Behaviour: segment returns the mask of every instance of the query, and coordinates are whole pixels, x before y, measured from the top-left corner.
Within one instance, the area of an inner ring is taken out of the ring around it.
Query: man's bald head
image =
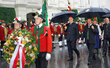
[[[74,21],[73,17],[69,17],[68,21],[69,19],[69,23],[73,23],[73,19]]]
[[[109,18],[105,18],[105,23],[109,23]]]

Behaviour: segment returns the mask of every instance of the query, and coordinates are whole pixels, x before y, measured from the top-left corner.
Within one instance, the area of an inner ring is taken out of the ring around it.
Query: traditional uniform
[[[66,40],[67,36],[67,31],[66,33],[64,27],[65,29],[66,25],[63,26],[63,30],[64,40],[64,44],[66,47],[67,43],[67,38]]]
[[[7,28],[1,25],[0,28],[0,38],[1,44],[0,48],[1,54],[2,56],[2,52],[4,50],[2,49],[6,39],[7,35],[7,30],[8,32]],[[2,23],[4,23],[3,21]]]
[[[83,25],[78,23],[79,33],[80,37],[83,31]]]
[[[62,47],[62,39],[63,29],[61,25],[58,25],[57,28],[57,32],[59,44],[60,47]]]
[[[50,54],[52,50],[52,38],[50,28],[42,24],[38,25],[36,25],[31,28],[31,31],[33,35],[36,39],[36,43],[38,46],[38,52],[39,50],[38,59],[37,57],[35,64],[36,62],[36,68],[47,68],[48,62],[46,58],[48,53],[49,54]]]
[[[14,29],[10,28],[8,28],[8,35],[12,33],[13,30],[14,32]]]
[[[52,37],[52,41],[54,41],[55,34],[54,27],[53,25],[50,25],[50,28]],[[55,48],[54,43],[52,43],[53,48]]]
[[[21,28],[23,29],[27,29],[29,32],[29,29],[27,25],[25,25]]]
[[[52,37],[52,41],[54,41],[54,34],[55,34],[54,30],[54,26],[52,25],[50,25],[50,28]]]
[[[35,26],[35,24],[33,24],[32,23],[31,28]]]

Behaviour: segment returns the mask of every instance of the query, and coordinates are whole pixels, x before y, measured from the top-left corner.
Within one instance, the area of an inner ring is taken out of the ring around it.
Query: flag
[[[68,2],[68,7],[67,11],[71,11],[70,3],[69,0],[67,0]]]
[[[45,20],[45,25],[48,26],[49,26],[48,23],[48,19],[47,6],[47,1],[45,0],[43,0],[42,13],[43,17]]]
[[[68,3],[68,11],[71,11],[70,3]]]

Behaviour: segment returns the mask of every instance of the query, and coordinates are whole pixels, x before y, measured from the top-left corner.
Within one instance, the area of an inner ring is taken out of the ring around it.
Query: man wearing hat
[[[80,38],[83,31],[82,24],[81,20],[80,19],[78,23],[79,33]]]
[[[50,28],[52,37],[52,41],[54,41],[55,37],[54,39],[55,35],[54,24],[53,22],[50,22]],[[54,44],[53,43],[53,48],[55,48]]]
[[[37,15],[39,16],[35,16],[35,23],[36,25],[31,28],[31,31],[33,35],[36,39],[36,44],[38,45],[38,49],[39,53],[37,58],[36,59],[36,63],[35,61],[36,67],[37,68],[47,68],[48,62],[48,61],[51,57],[52,45],[52,38],[50,28],[44,25],[43,22],[46,20],[44,20],[42,15]]]
[[[0,48],[1,56],[2,58],[2,53],[3,49],[2,49],[6,39],[7,33],[7,28],[4,26],[6,26],[6,22],[1,22],[0,25],[0,38],[1,44]]]
[[[63,47],[62,44],[63,36],[62,38],[63,32],[63,28],[61,24],[60,23],[57,27],[57,32],[59,44],[59,47]]]
[[[13,28],[8,34],[9,37],[10,35],[13,31],[21,30],[22,25],[21,22],[22,21],[19,21],[18,19],[13,22],[14,26],[14,30]]]

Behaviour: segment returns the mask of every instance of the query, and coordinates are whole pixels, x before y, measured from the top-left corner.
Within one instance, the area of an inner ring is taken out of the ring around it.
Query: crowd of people
[[[46,24],[42,23],[44,22],[44,19],[42,15],[37,15],[34,17],[35,21],[30,27],[27,27],[27,22],[25,21],[19,20],[19,18],[15,18],[14,20],[16,21],[12,22],[14,23],[8,24],[4,21],[5,22],[0,22],[0,43],[1,41],[0,50],[0,57],[3,58],[4,53],[3,46],[5,46],[5,41],[6,43],[7,39],[8,41],[11,35],[11,33],[19,31],[27,29],[26,30],[32,33],[33,37],[35,37],[36,43],[38,46],[38,47],[34,45],[37,49],[37,52],[39,52],[38,56],[37,56],[35,64],[36,64],[36,68],[45,68],[43,67],[47,68],[48,61],[51,57],[52,45],[52,41],[50,28],[44,25]],[[17,45],[15,44],[18,43],[18,41],[15,41],[13,44]],[[8,65],[11,66],[12,66],[13,65]],[[14,36],[16,37],[15,34]],[[12,54],[11,56],[13,56]],[[11,62],[10,64],[12,64]],[[11,68],[13,67],[9,67]],[[19,36],[18,37],[19,39]],[[39,39],[40,38],[42,39]]]
[[[69,60],[67,61],[72,61],[73,59],[73,49],[76,53],[78,58],[78,61],[81,61],[80,56],[80,52],[78,50],[76,45],[80,44],[80,43],[84,44],[82,43],[86,43],[89,53],[88,64],[91,64],[92,60],[96,60],[96,58],[102,51],[102,55],[105,56],[108,54],[110,55],[110,36],[109,38],[110,30],[110,25],[109,21],[110,22],[109,18],[105,18],[104,21],[105,22],[99,22],[95,17],[93,20],[90,18],[89,18],[86,20],[79,20],[76,22],[74,22],[74,18],[70,17],[69,16],[68,22],[64,24],[61,23],[59,24],[55,27],[55,25],[53,25],[53,22],[51,22],[50,27],[52,34],[53,39],[54,41],[54,36],[57,35],[58,35],[59,47],[62,47],[62,41],[63,42],[62,38],[64,37],[64,43],[63,43],[65,46],[66,44],[68,48]],[[54,44],[53,43],[53,48],[55,48]]]
[[[44,28],[47,29],[44,33],[47,32],[49,37],[48,41],[50,42],[52,36],[52,41],[56,40],[55,39],[55,35],[59,36],[58,37],[58,39],[59,47],[63,47],[63,45],[67,46],[68,47],[68,51],[69,57],[68,61],[73,61],[73,49],[77,55],[77,58],[80,63],[81,59],[81,58],[79,50],[78,50],[76,45],[80,44],[79,43],[79,40],[81,41],[80,43],[86,43],[89,53],[88,62],[88,64],[92,64],[91,63],[95,58],[96,60],[96,55],[97,55],[102,52],[99,52],[102,51],[103,56],[106,56],[108,54],[110,55],[110,34],[109,36],[110,32],[110,25],[109,21],[110,22],[109,18],[105,18],[104,21],[105,22],[98,22],[98,20],[96,19],[93,20],[89,18],[89,19],[83,21],[81,20],[77,20],[79,21],[75,23],[73,17],[69,17],[68,20],[68,22],[64,24],[63,23],[57,24],[59,25],[54,25],[54,23],[52,22],[50,22],[50,25],[48,30],[47,27]],[[31,32],[34,33],[34,29],[36,26],[36,30],[40,30],[38,29],[44,25],[46,24],[42,22],[44,21],[43,20],[42,16],[37,16],[39,17],[35,17],[35,23],[34,23],[29,27],[28,28],[27,23],[26,21],[22,21],[16,20],[16,22],[9,24],[8,24],[5,22],[0,22],[0,43],[1,41],[0,50],[0,57],[2,57],[3,53],[2,54],[3,50],[3,47],[6,40],[6,38],[8,38],[12,32],[17,30],[26,29]],[[47,47],[49,47],[49,51],[44,49],[47,49],[43,47],[45,45],[46,48],[47,45],[45,44],[40,44],[41,48],[44,48],[39,51],[41,51],[39,55],[37,60],[36,61],[36,66],[43,68],[43,67],[45,63],[45,67],[47,67],[47,61],[50,57],[51,49],[51,43],[50,46]],[[56,47],[53,42],[53,50]],[[64,44],[62,41],[63,41],[63,37],[65,38],[64,40]],[[41,43],[43,42],[44,43],[45,39],[44,37],[44,39]],[[47,56],[46,59],[43,58]],[[51,31],[51,35],[50,33],[49,31]],[[109,52],[107,52],[108,50]],[[44,55],[45,55],[44,57],[43,55]],[[49,40],[50,38],[50,41]]]

